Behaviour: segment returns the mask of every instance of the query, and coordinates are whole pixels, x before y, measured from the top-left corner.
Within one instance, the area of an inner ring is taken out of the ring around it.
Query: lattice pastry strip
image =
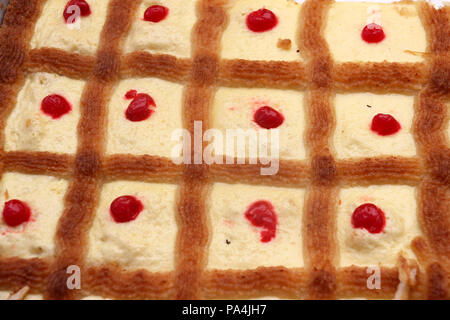
[[[278,17],[265,26],[247,26],[244,19],[263,5],[254,1],[190,0],[182,11],[179,1],[167,1],[168,11],[152,7],[153,1],[113,0],[91,4],[89,13],[82,3],[80,30],[66,31],[65,0],[11,0],[0,34],[0,58],[2,198],[30,196],[32,207],[41,193],[50,195],[47,203],[57,214],[46,217],[47,237],[34,241],[35,247],[0,249],[0,288],[13,298],[33,297],[35,293],[47,298],[140,298],[144,299],[243,298],[274,296],[281,298],[450,298],[449,169],[448,111],[450,56],[450,16],[448,7],[437,10],[426,4],[401,3],[394,5],[342,4],[324,0],[308,0],[301,5],[280,0],[264,1],[264,6]],[[183,127],[194,134],[194,121],[203,121],[203,132],[216,126],[227,128],[234,122],[227,101],[236,93],[234,105],[254,96],[252,92],[263,92],[286,107],[292,125],[287,130],[277,175],[261,177],[259,164],[176,164],[171,161],[167,141],[170,128]],[[365,138],[342,135],[354,121],[384,112],[397,113],[405,134],[383,147],[383,140],[371,145]],[[273,200],[279,214],[278,257],[258,241],[258,237],[273,238],[270,228],[264,234],[243,218],[244,204],[262,196]],[[144,219],[138,230],[130,226],[126,236],[108,213],[109,202],[124,192],[143,198],[144,206],[159,215],[154,219]],[[396,214],[387,216],[387,232],[373,240],[349,227],[349,213],[362,202],[374,201]],[[47,94],[43,88],[68,96],[71,107],[66,123],[57,126],[27,105],[31,93],[38,102]],[[152,94],[154,104],[145,96],[139,96],[154,108],[156,122],[117,131],[126,123],[120,113],[129,103],[125,97],[132,88],[131,100],[143,93]],[[372,51],[359,38],[362,26],[373,23],[383,26],[387,40]],[[381,267],[382,289],[373,291],[367,284],[367,267],[389,254],[389,263]],[[83,278],[82,291],[66,288],[67,266],[80,265]],[[275,27],[268,38],[247,29]],[[226,250],[237,245],[246,256],[233,258]],[[396,101],[398,110],[383,109],[387,100]],[[39,223],[29,224],[30,230],[45,228]],[[417,35],[415,42],[408,41],[407,32]],[[357,19],[346,19],[350,8]],[[48,134],[54,131],[62,131],[58,138]],[[125,256],[119,253],[131,249],[132,254]],[[399,224],[408,229],[404,234],[398,228]],[[391,250],[403,252],[395,258]],[[396,196],[408,204],[399,205]],[[29,120],[19,116],[27,111]],[[154,233],[165,233],[159,240]],[[222,253],[234,259],[224,260]]]

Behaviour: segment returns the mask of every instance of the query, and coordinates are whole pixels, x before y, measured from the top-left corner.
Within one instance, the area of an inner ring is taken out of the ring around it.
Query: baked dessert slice
[[[1,150],[0,297],[18,299],[251,299],[263,298],[306,299],[394,298],[403,299],[448,299],[450,295],[449,127],[450,13],[448,6],[437,9],[426,3],[345,3],[322,0],[308,0],[300,4],[285,0],[109,1],[73,0],[11,0],[0,33]],[[230,130],[241,130],[270,152],[269,162],[255,156],[251,142],[241,149],[206,143],[227,136]],[[189,137],[180,143],[174,136],[178,131]],[[261,174],[270,166],[275,170]]]

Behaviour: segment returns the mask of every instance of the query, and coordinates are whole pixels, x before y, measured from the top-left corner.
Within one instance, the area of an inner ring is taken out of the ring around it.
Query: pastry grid
[[[12,171],[69,178],[70,186],[65,198],[65,209],[57,227],[55,257],[51,259],[0,257],[0,290],[17,290],[25,286],[49,299],[78,299],[88,295],[125,299],[165,299],[248,298],[262,296],[293,298],[325,299],[359,297],[374,298],[392,298],[401,284],[401,298],[420,299],[448,299],[450,295],[450,149],[444,130],[448,122],[447,106],[450,90],[450,11],[448,7],[436,9],[425,3],[420,3],[421,18],[428,35],[428,53],[423,63],[334,63],[322,33],[327,10],[332,2],[327,0],[308,0],[301,6],[299,47],[306,58],[304,62],[222,60],[219,55],[221,35],[227,24],[227,0],[199,0],[197,4],[197,20],[192,33],[192,58],[186,59],[144,52],[121,55],[122,45],[140,1],[130,0],[111,0],[96,56],[84,56],[52,48],[30,49],[29,41],[45,0],[11,0],[0,34],[0,128],[1,172]],[[278,175],[260,176],[259,165],[212,165],[198,164],[175,165],[170,159],[154,156],[104,155],[106,106],[114,84],[127,77],[156,77],[184,84],[183,120],[185,128],[193,133],[193,120],[203,120],[203,130],[208,130],[210,108],[215,89],[220,86],[287,88],[305,91],[307,98],[307,119],[306,140],[308,159],[304,161],[281,160]],[[205,270],[209,231],[205,200],[211,183],[216,181],[276,186],[301,187],[307,190],[303,218],[303,250],[305,254],[305,268],[261,267],[251,270]],[[143,270],[125,271],[117,265],[90,266],[85,263],[88,230],[93,219],[101,187],[104,182],[118,179],[179,183],[176,267],[173,272],[153,273]],[[399,268],[382,268],[382,289],[368,290],[366,268],[355,266],[339,268],[336,263],[338,251],[335,235],[337,192],[341,186],[379,184],[383,183],[406,184],[418,187],[418,218],[424,235],[414,239],[412,244],[418,263],[399,258]],[[78,149],[75,155],[20,151],[4,152],[4,124],[15,103],[17,93],[29,72],[47,72],[87,81],[80,104],[81,116],[78,127]],[[384,156],[360,159],[336,160],[329,142],[334,129],[333,94],[351,91],[415,94],[413,134],[418,148],[418,155],[414,157]],[[79,265],[82,269],[82,290],[69,290],[66,285],[68,265]],[[413,269],[418,271],[416,277],[410,277]]]

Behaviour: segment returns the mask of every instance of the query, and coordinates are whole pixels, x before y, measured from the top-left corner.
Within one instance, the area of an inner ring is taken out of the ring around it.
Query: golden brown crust
[[[285,88],[306,88],[307,78],[305,66],[302,62],[268,61],[256,61],[238,60],[224,60],[220,63],[219,80],[219,84],[224,86],[247,87],[262,87]]]
[[[348,62],[346,63],[336,64],[333,70],[333,77],[336,89],[340,91],[368,91],[380,93],[391,93],[395,92],[404,93],[413,92],[418,90],[425,84],[428,79],[428,70],[425,63],[390,63],[386,62],[378,63],[371,62],[361,63]]]
[[[392,156],[385,156],[381,157],[344,160],[337,161],[337,170],[341,185],[350,185],[355,184],[359,185],[366,184],[368,185],[373,184],[392,183],[405,184],[417,184],[425,172],[424,166],[420,158],[408,158]]]
[[[237,164],[237,159],[233,159],[233,164],[212,164],[210,165],[209,170],[215,181],[230,183],[243,183],[257,185],[262,185],[292,187],[305,187],[310,179],[310,172],[307,163],[304,161],[282,160],[279,161],[279,169],[276,175],[261,175],[261,165],[253,164]]]
[[[2,161],[5,171],[12,170],[19,172],[33,174],[40,174],[44,173],[57,176],[69,176],[71,175],[74,162],[74,157],[66,154],[54,154],[47,152],[37,152],[16,151],[5,153],[2,158]]]
[[[102,175],[105,180],[121,180],[119,179],[146,181],[162,181],[174,183],[180,181],[182,174],[182,166],[174,164],[172,160],[165,158],[147,155],[137,156],[132,156],[128,154],[124,155],[117,154],[104,158],[102,165]]]
[[[414,126],[413,130],[420,154],[425,161],[427,173],[418,186],[418,218],[425,236],[424,240],[414,242],[416,251],[426,247],[428,259],[424,258],[425,254],[420,255],[419,259],[426,268],[428,298],[448,298],[449,294],[448,279],[450,272],[450,205],[450,191],[448,181],[448,148],[446,144],[444,130],[445,126],[444,122],[447,118],[446,98],[449,93],[449,58],[450,40],[448,36],[450,31],[449,16],[446,8],[436,9],[424,3],[421,6],[421,13],[428,35],[429,49],[431,54],[428,59],[431,65],[430,72],[430,80],[419,93],[416,101]]]
[[[348,267],[340,268],[337,274],[337,281],[338,285],[337,290],[337,294],[342,298],[368,298],[389,299],[393,298],[399,283],[399,279],[398,270],[395,268],[380,268],[380,289],[369,289],[367,283],[368,277],[367,268],[352,266]]]
[[[60,49],[52,48],[43,48],[39,49],[32,49],[28,54],[28,56],[25,62],[25,67],[28,72],[42,72],[53,73],[75,79],[86,79],[91,74],[95,64],[95,57],[89,56],[85,56],[78,54],[66,52]]]
[[[119,72],[120,55],[119,51],[122,39],[125,35],[131,23],[131,17],[137,5],[135,1],[129,0],[112,0],[109,5],[106,22],[101,34],[101,38],[92,76],[86,85],[81,98],[80,107],[80,117],[78,129],[78,148],[75,163],[74,177],[65,198],[65,209],[59,221],[56,234],[57,255],[47,287],[46,298],[56,299],[77,298],[79,293],[75,290],[68,290],[66,283],[66,268],[71,265],[79,265],[83,271],[87,240],[87,232],[93,218],[101,184],[99,177],[101,159],[104,149],[104,138],[106,107],[113,85],[118,78]]]
[[[94,295],[105,298],[126,299],[174,299],[174,273],[151,273],[145,270],[139,270],[126,272],[118,266],[112,265],[103,265],[89,268],[85,272],[86,279],[83,281],[87,284],[82,288],[86,295]]]
[[[208,238],[208,232],[206,212],[206,198],[208,190],[208,171],[206,165],[186,164],[183,171],[183,177],[180,187],[178,211],[178,223],[179,229],[177,238],[176,299],[196,299],[201,298],[201,276],[206,263],[205,254]],[[226,15],[224,8],[225,1],[215,0],[200,0],[197,4],[197,12],[198,20],[193,29],[193,64],[188,85],[185,90],[183,110],[183,120],[185,128],[194,136],[194,121],[202,121],[202,130],[207,130],[209,126],[209,111],[215,87],[218,69],[218,50],[220,43],[220,36],[227,22]],[[191,159],[195,159],[195,150],[191,151]]]
[[[450,91],[450,16],[448,7],[438,10],[421,3],[421,18],[427,31],[429,47],[423,63],[334,63],[323,35],[327,10],[332,2],[327,0],[306,0],[300,14],[300,49],[305,61],[267,61],[221,60],[219,55],[221,35],[228,22],[228,5],[226,0],[198,0],[197,20],[193,30],[192,58],[185,59],[140,51],[121,56],[122,45],[140,1],[111,0],[96,56],[84,56],[52,48],[30,49],[28,43],[44,0],[11,0],[0,34],[0,172],[11,171],[59,176],[71,179],[64,203],[65,208],[57,229],[55,258],[50,260],[7,258],[0,258],[0,288],[13,291],[28,285],[32,292],[38,292],[51,299],[73,299],[91,295],[127,299],[153,299],[246,298],[275,295],[284,298],[393,298],[399,285],[398,268],[381,268],[382,286],[379,291],[367,288],[367,269],[360,266],[339,268],[336,235],[336,203],[338,189],[344,186],[391,183],[417,186],[419,220],[423,234],[411,243],[420,265],[415,284],[409,286],[409,299],[450,299],[450,151],[445,131],[448,120],[448,102]],[[261,176],[259,165],[195,165],[175,165],[168,159],[155,156],[105,155],[105,134],[107,105],[116,81],[131,77],[155,77],[184,84],[183,119],[184,127],[193,133],[193,120],[203,120],[203,131],[210,127],[210,109],[217,86],[286,88],[305,91],[307,126],[305,134],[307,159],[303,161],[281,160],[278,175]],[[214,181],[303,188],[307,189],[302,226],[305,268],[263,267],[251,270],[205,270],[210,233],[206,206],[209,188]],[[114,264],[95,266],[86,265],[87,234],[92,222],[103,182],[119,179],[179,183],[177,219],[178,226],[175,271],[167,273],[153,273],[143,270],[125,270]],[[67,155],[24,151],[4,152],[4,124],[15,103],[17,94],[28,72],[48,72],[87,81],[81,100],[81,117],[78,129],[78,148],[76,155]],[[333,99],[336,92],[367,91],[381,93],[416,94],[413,133],[419,154],[414,157],[383,157],[342,160],[336,158],[331,140],[335,125]],[[66,289],[67,265],[78,264],[82,269],[82,291]]]
[[[27,285],[34,291],[41,292],[44,288],[46,279],[50,272],[50,265],[48,261],[36,258],[32,259],[6,258],[0,258],[0,289],[7,289],[12,291],[17,290],[26,285]]]
[[[336,165],[329,146],[329,141],[334,128],[335,119],[332,107],[332,80],[331,73],[333,63],[323,33],[326,12],[331,1],[306,1],[302,9],[301,18],[303,22],[300,34],[300,45],[306,56],[308,78],[310,79],[307,92],[306,114],[309,125],[306,131],[306,140],[311,161],[311,183],[307,189],[305,206],[303,214],[303,226],[305,261],[305,265],[308,272],[308,298],[315,299],[329,299],[335,297],[336,285],[336,272],[335,268],[337,251],[334,230],[335,219],[334,214],[336,187]]]
[[[450,234],[449,230],[450,226],[450,217],[448,213],[448,209],[450,204],[450,190],[447,185],[444,185],[429,178],[422,181],[419,187],[419,197],[421,201],[419,203],[419,220],[421,224],[428,241],[430,242],[430,246],[443,263],[450,263],[450,246],[448,245],[450,240]]]
[[[2,71],[0,77],[0,83],[14,83],[22,71],[21,67],[26,55],[29,40],[36,20],[41,10],[43,0],[12,0],[9,4],[7,10],[0,32],[0,67]]]
[[[209,270],[205,272],[202,282],[203,296],[208,299],[242,299],[260,296],[275,296],[287,299],[297,299],[305,296],[307,285],[307,279],[304,270],[300,269],[289,269],[282,267],[261,267],[251,270]]]
[[[187,81],[192,64],[191,59],[182,59],[167,55],[157,55],[142,51],[138,51],[126,55],[122,58],[121,67],[121,77],[156,77],[172,81],[183,82]]]

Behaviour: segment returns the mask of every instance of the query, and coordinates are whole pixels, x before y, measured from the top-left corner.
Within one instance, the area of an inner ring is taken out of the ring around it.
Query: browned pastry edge
[[[183,170],[182,166],[174,164],[171,159],[160,157],[146,155],[138,156],[116,154],[104,158],[102,165],[102,175],[105,180],[118,180],[122,179],[127,180],[152,181],[161,181],[173,183],[180,182]]]
[[[201,276],[206,263],[205,255],[207,248],[209,232],[207,222],[206,202],[208,190],[208,178],[209,174],[205,164],[184,164],[183,177],[180,187],[178,206],[178,220],[179,230],[177,238],[176,275],[176,299],[196,299],[201,298]],[[209,126],[209,111],[215,89],[215,85],[218,69],[218,55],[221,35],[227,23],[227,17],[224,7],[226,0],[200,0],[197,4],[197,15],[198,19],[192,30],[193,45],[192,51],[193,63],[189,81],[184,93],[183,112],[183,120],[185,128],[190,132],[192,140],[194,136],[194,121],[202,121],[202,130],[207,130]],[[192,160],[196,155],[193,149],[190,155]]]
[[[379,93],[391,93],[395,92],[404,93],[413,93],[420,89],[428,80],[428,69],[426,63],[391,63],[387,62],[377,63],[372,62],[362,63],[347,62],[347,63],[336,64],[333,69],[332,77],[335,82],[335,86],[338,91],[348,92],[349,91],[367,91]]]
[[[307,287],[307,278],[304,269],[290,269],[283,267],[258,267],[260,268],[249,270],[210,270],[206,271],[202,280],[202,288],[204,297],[208,299],[243,299],[261,296],[275,296],[288,299],[297,299],[305,296]]]
[[[335,124],[335,117],[332,108],[332,73],[333,63],[323,33],[325,18],[331,1],[305,1],[301,15],[302,25],[300,35],[300,46],[304,51],[306,58],[308,78],[311,79],[307,89],[306,118],[309,125],[306,130],[306,142],[311,163],[311,183],[307,189],[302,222],[305,258],[305,266],[308,274],[307,297],[311,299],[326,299],[335,298],[335,292],[337,287],[336,278],[336,270],[337,250],[334,231],[335,227],[336,176],[336,164],[330,149],[329,143]]]
[[[257,164],[237,164],[237,158],[232,159],[233,164],[211,164],[209,167],[209,171],[212,177],[214,177],[214,181],[230,183],[242,183],[256,185],[261,185],[287,187],[305,187],[310,179],[310,171],[306,161],[280,160],[279,163],[279,169],[276,175],[261,175],[261,165]]]
[[[192,67],[192,63],[191,59],[184,59],[178,58],[168,55],[157,55],[142,51],[138,51],[126,55],[122,58],[120,74],[123,78],[132,77],[156,77],[172,81],[185,82],[189,79],[189,73]]]
[[[365,297],[369,298],[388,299],[393,299],[399,283],[398,269],[394,268],[381,268],[380,273],[380,289],[369,289],[367,284],[368,276],[367,268],[353,266],[345,267],[339,269],[336,275],[337,279],[337,294],[342,298],[358,298]]]
[[[95,57],[66,52],[60,49],[52,48],[42,48],[38,49],[34,49],[30,50],[24,64],[24,68],[29,72],[42,72],[53,73],[75,79],[87,79],[91,74],[95,65]]]
[[[15,151],[10,152],[5,152],[1,159],[5,171],[13,171],[31,174],[47,174],[55,176],[69,177],[71,176],[74,162],[74,157],[66,154],[54,154],[47,152],[37,152]]]
[[[428,243],[434,262],[424,261],[422,256],[422,265],[425,265],[428,280],[426,285],[427,297],[431,299],[450,299],[450,290],[448,278],[450,271],[450,193],[448,181],[448,146],[446,142],[444,131],[445,127],[444,121],[447,117],[447,110],[445,103],[449,93],[449,78],[450,62],[448,53],[450,48],[450,24],[448,12],[446,7],[438,10],[425,3],[421,3],[421,15],[426,27],[430,53],[428,60],[431,65],[429,81],[418,94],[415,105],[415,114],[413,130],[419,154],[425,161],[426,174],[418,187],[418,219],[424,234],[424,242]]]
[[[145,270],[127,271],[119,266],[109,264],[87,268],[84,274],[86,278],[84,282],[88,283],[82,288],[86,296],[95,295],[107,298],[132,299],[173,299],[175,296],[175,281],[173,273],[152,273]]]
[[[380,156],[371,158],[358,158],[337,160],[335,174],[341,186],[380,184],[388,183],[417,185],[425,173],[425,163],[418,157]],[[279,169],[276,175],[260,175],[261,165],[257,164],[237,164],[238,159],[234,158],[231,164],[219,164],[213,163],[207,168],[215,181],[219,182],[288,187],[306,187],[312,179],[310,166],[306,160],[279,160]],[[180,182],[183,172],[183,166],[174,163],[171,159],[162,157],[145,155],[115,154],[103,157],[100,164],[99,171],[104,181],[127,180],[176,183]],[[0,159],[5,171],[12,171],[31,174],[44,174],[68,178],[72,176],[76,157],[71,155],[45,152],[15,151],[4,152]],[[446,149],[430,154],[429,158],[430,174],[444,183],[448,183],[449,179],[448,172],[450,150]],[[321,175],[330,175],[328,168]]]
[[[22,67],[27,53],[28,45],[35,22],[40,12],[43,0],[10,0],[8,7],[0,32],[0,70],[3,70],[0,74],[0,153],[2,159],[0,169],[1,176],[9,166],[4,151],[4,133],[5,123],[8,116],[15,104],[17,92],[24,82],[24,71]],[[0,258],[0,288],[16,290],[26,285],[30,287],[32,291],[42,292],[44,290],[46,279],[50,271],[48,262],[37,258],[31,259],[12,258]],[[21,168],[22,161],[19,155],[17,167]]]
[[[450,38],[449,7],[437,10],[426,4],[421,4],[421,18],[428,33],[429,53],[423,63],[352,63],[334,64],[322,33],[326,13],[331,0],[307,0],[301,11],[300,47],[305,57],[304,62],[219,60],[220,38],[228,18],[226,0],[199,0],[197,10],[198,20],[193,30],[193,58],[182,59],[171,56],[137,52],[121,56],[120,49],[139,1],[125,0],[111,0],[97,56],[83,56],[52,48],[30,49],[28,43],[44,0],[11,0],[0,34],[0,82],[0,146],[3,151],[5,121],[14,105],[17,94],[28,72],[48,72],[87,81],[81,101],[81,119],[78,129],[79,143],[76,155],[63,155],[44,152],[2,151],[0,156],[1,170],[60,176],[72,180],[64,201],[65,209],[59,222],[56,237],[56,256],[54,260],[0,258],[0,289],[15,290],[27,284],[33,292],[44,293],[45,298],[79,298],[93,294],[111,298],[146,299],[248,298],[275,295],[285,298],[393,298],[399,283],[398,268],[382,268],[382,290],[369,290],[366,285],[367,275],[366,268],[359,266],[338,268],[335,218],[337,192],[342,186],[390,183],[418,186],[418,209],[423,235],[411,243],[421,267],[416,285],[409,288],[409,299],[450,299],[449,183],[450,151],[444,131],[446,127],[450,77]],[[145,155],[104,155],[105,115],[112,88],[117,81],[128,77],[155,77],[186,84],[183,112],[184,126],[192,132],[193,120],[203,120],[203,131],[209,127],[210,105],[217,86],[266,87],[306,90],[308,128],[305,133],[308,157],[305,161],[280,160],[280,172],[274,176],[261,176],[256,165],[175,165],[169,159]],[[215,181],[308,188],[303,215],[305,269],[287,269],[283,267],[269,267],[250,270],[205,270],[209,237],[206,201],[210,184]],[[179,227],[176,252],[176,270],[168,273],[153,273],[143,270],[124,270],[118,265],[87,266],[85,262],[87,238],[102,183],[118,179],[180,183],[177,220]],[[418,148],[418,157],[384,157],[336,160],[330,139],[334,131],[333,92],[361,91],[413,94],[419,92],[416,99],[413,132]],[[66,287],[66,267],[71,264],[81,265],[84,277],[81,291],[69,292]]]
[[[12,291],[17,290],[26,285],[30,287],[32,292],[42,292],[45,288],[45,282],[50,272],[50,265],[49,261],[36,258],[30,259],[22,259],[13,257],[15,258],[0,258],[0,289],[10,290]]]
[[[391,156],[382,156],[382,157],[355,159],[341,160],[336,161],[336,170],[341,186],[354,184],[357,185],[384,184],[388,183],[417,185],[421,178],[425,173],[424,165],[419,157],[414,157],[410,158]]]
[[[79,294],[78,290],[68,290],[66,283],[66,268],[71,265],[78,265],[84,271],[84,262],[87,249],[88,233],[94,214],[101,187],[100,172],[101,157],[104,151],[106,103],[108,103],[112,88],[118,77],[120,65],[120,50],[122,39],[131,25],[132,15],[137,7],[137,2],[132,0],[112,0],[109,5],[106,21],[101,34],[101,38],[92,75],[84,88],[80,104],[80,118],[78,128],[78,148],[75,161],[74,177],[70,185],[65,198],[65,209],[57,227],[56,238],[56,259],[49,279],[45,298],[58,299],[77,298]]]
[[[289,88],[302,89],[306,88],[307,80],[306,68],[304,63],[294,61],[290,62],[282,61],[251,61],[238,59],[236,60],[224,60],[220,62],[218,84],[222,86],[239,87],[260,87]]]

